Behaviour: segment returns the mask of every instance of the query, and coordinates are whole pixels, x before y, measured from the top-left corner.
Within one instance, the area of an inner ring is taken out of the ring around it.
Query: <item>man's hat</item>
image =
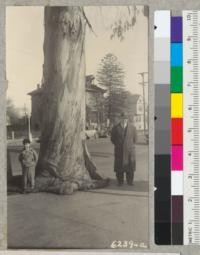
[[[29,145],[31,143],[29,139],[27,138],[26,137],[23,141],[23,143],[24,145],[28,143]]]

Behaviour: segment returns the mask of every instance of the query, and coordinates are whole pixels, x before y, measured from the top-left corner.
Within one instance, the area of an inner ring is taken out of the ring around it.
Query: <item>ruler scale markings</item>
[[[199,169],[199,137],[199,82],[200,81],[199,70],[200,53],[199,46],[199,38],[200,32],[198,24],[199,24],[200,16],[198,11],[183,11],[183,62],[184,68],[183,75],[184,97],[184,145],[185,143],[184,152],[184,244],[199,244],[200,225],[199,222],[200,218],[199,213],[200,206],[199,193],[200,191],[199,186],[200,182]],[[193,133],[193,139],[187,137],[187,131],[191,126],[196,127]],[[192,150],[194,151],[194,157],[193,155],[194,162],[187,161],[187,157],[188,151]],[[193,82],[194,82],[192,87],[193,93],[189,93],[187,84]],[[187,39],[192,33],[193,39],[193,45],[194,46],[190,47],[190,43]],[[187,109],[192,100],[193,102],[192,111],[188,111]],[[188,72],[189,66],[187,60],[191,58],[190,65],[190,72]],[[192,183],[188,180],[192,175],[194,179]],[[192,77],[190,74],[191,71]]]

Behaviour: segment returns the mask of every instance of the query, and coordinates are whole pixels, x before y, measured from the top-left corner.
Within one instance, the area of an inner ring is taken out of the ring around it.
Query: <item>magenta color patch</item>
[[[174,145],[172,146],[171,147],[171,170],[176,171],[183,171],[183,146],[179,145]]]

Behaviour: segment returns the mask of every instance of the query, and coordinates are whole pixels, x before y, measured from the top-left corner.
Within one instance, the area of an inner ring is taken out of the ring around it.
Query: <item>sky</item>
[[[111,31],[110,26],[117,17],[126,17],[128,8],[124,7],[112,7],[108,6],[104,7],[92,6],[94,7],[84,7],[85,13],[93,28],[95,34],[89,29],[87,29],[86,36],[85,50],[86,54],[86,75],[93,74],[95,77],[101,59],[108,53],[113,53],[123,65],[125,73],[125,83],[126,89],[136,94],[142,94],[142,88],[139,84],[141,78],[139,72],[148,72],[148,19],[141,13],[141,7],[138,8],[139,12],[135,26],[125,34],[125,39],[121,41],[117,39],[110,40]],[[24,107],[24,104],[30,111],[30,97],[26,94],[35,89],[38,83],[40,84],[42,79],[43,51],[44,29],[44,17],[44,7],[17,7],[7,7],[6,16],[6,72],[8,84],[7,96],[12,99],[16,107]],[[148,99],[148,88],[146,85],[146,102]],[[147,82],[147,75],[145,79]]]

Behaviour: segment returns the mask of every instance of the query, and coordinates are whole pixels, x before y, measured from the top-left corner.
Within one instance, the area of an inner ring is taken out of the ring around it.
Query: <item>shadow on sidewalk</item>
[[[148,181],[134,181],[134,185],[132,186],[128,186],[125,181],[124,184],[122,186],[118,186],[117,180],[111,178],[109,184],[106,188],[95,190],[101,193],[102,191],[108,193],[113,192],[111,193],[122,194],[135,192],[133,193],[148,193]],[[8,182],[7,193],[8,197],[10,195],[16,195],[22,192],[22,189],[19,187],[22,187],[22,176],[16,176],[12,178],[12,181]]]
[[[91,190],[87,190],[86,192],[96,193],[108,195],[123,196],[145,197],[148,197],[148,190],[149,188],[148,181],[138,181],[140,180],[135,181],[133,186],[130,186],[125,183],[121,186],[118,186],[118,184],[117,180],[113,179],[110,179],[109,185],[103,188]]]
[[[106,158],[113,157],[114,154],[113,153],[103,152],[90,152],[91,156],[95,157],[99,157]]]
[[[21,186],[22,188],[22,177],[23,176],[19,175],[17,176],[11,177],[13,178],[9,180],[7,186],[7,193],[8,197],[10,195],[15,195],[21,193],[22,191]]]
[[[125,181],[124,184],[122,186],[118,186],[117,180],[113,179],[110,179],[110,182],[108,186],[103,189],[112,190],[126,191],[143,192],[148,192],[149,184],[148,186],[148,181],[142,181],[144,180],[139,181],[138,179],[138,181],[134,181],[134,185],[132,186],[128,186]]]

